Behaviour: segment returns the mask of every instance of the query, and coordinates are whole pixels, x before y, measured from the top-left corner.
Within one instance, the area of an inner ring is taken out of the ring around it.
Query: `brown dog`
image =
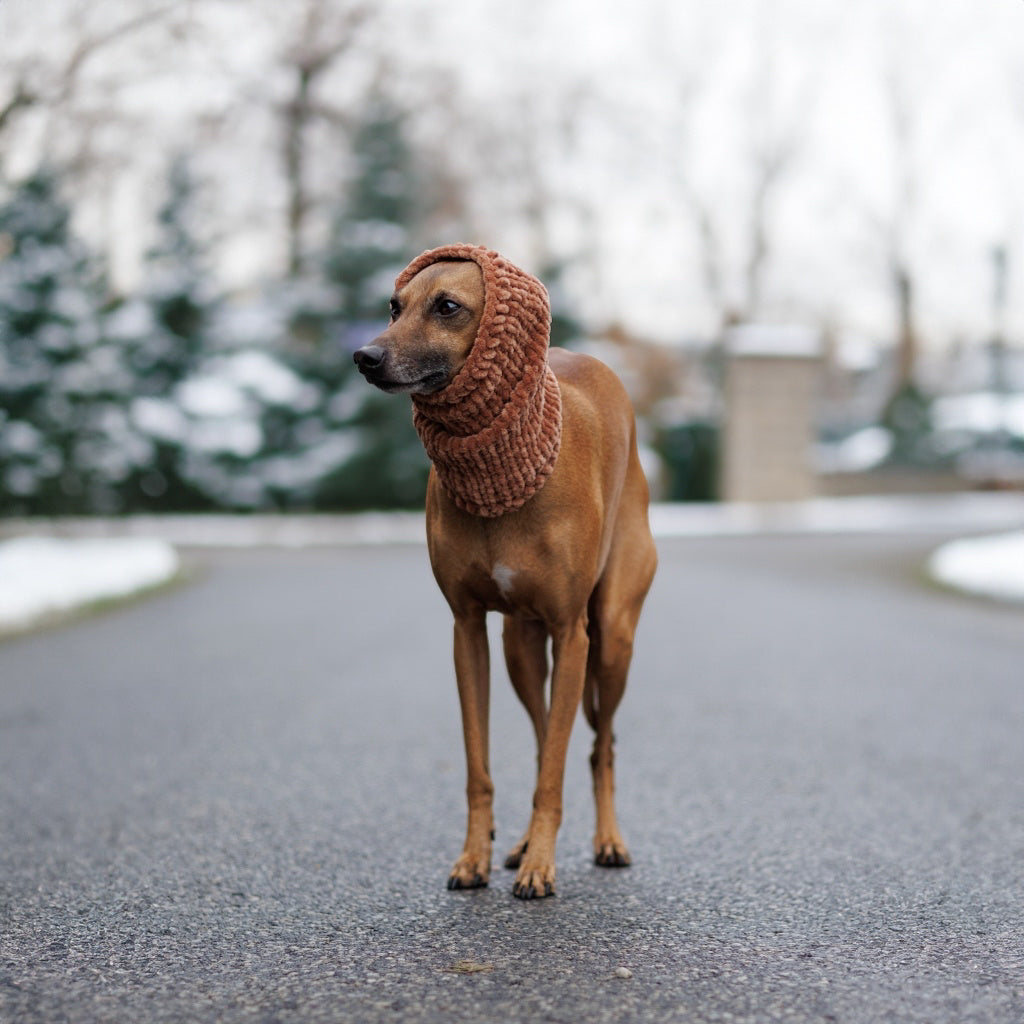
[[[655,570],[656,554],[648,523],[648,487],[637,456],[635,423],[629,399],[615,375],[596,359],[558,349],[547,352],[547,298],[540,284],[487,249],[449,247],[422,255],[397,281],[389,328],[354,356],[361,372],[382,391],[411,393],[417,406],[417,426],[430,453],[428,414],[445,403],[435,397],[461,394],[463,371],[493,319],[498,333],[539,321],[543,332],[540,373],[554,372],[543,413],[547,423],[560,400],[561,428],[556,457],[540,470],[532,493],[508,511],[483,510],[462,496],[437,457],[429,481],[426,507],[429,557],[438,583],[455,616],[454,654],[467,760],[468,825],[465,846],[447,881],[450,889],[481,887],[489,881],[493,837],[492,784],[488,763],[489,649],[484,617],[489,610],[504,614],[503,646],[510,678],[533,723],[538,747],[538,775],[529,829],[504,862],[517,871],[513,892],[523,899],[554,893],[556,833],[561,820],[564,765],[572,726],[580,702],[596,736],[591,760],[596,807],[595,860],[601,866],[626,866],[631,860],[619,831],[614,804],[612,717],[624,691],[636,624]],[[545,696],[548,636],[553,644],[550,708]],[[521,374],[513,397],[532,375],[528,369]],[[506,356],[491,338],[499,363]]]

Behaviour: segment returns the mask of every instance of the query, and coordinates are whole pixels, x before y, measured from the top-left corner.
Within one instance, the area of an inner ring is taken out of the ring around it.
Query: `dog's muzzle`
[[[387,350],[382,346],[371,344],[354,351],[353,358],[359,371],[371,384],[386,392],[429,393],[439,390],[445,386],[450,376],[450,367],[442,361],[435,360],[413,367],[412,372],[405,366],[396,366],[393,360],[389,361]]]
[[[353,358],[360,372],[365,376],[370,376],[381,368],[386,356],[386,350],[380,346],[371,344],[356,350],[353,354]]]

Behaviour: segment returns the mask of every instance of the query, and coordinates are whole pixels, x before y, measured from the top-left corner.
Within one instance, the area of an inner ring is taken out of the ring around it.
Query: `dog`
[[[555,839],[561,821],[564,767],[572,726],[580,704],[595,735],[591,763],[596,813],[594,862],[611,868],[630,865],[630,855],[619,830],[614,801],[612,718],[624,692],[638,619],[656,569],[657,555],[648,522],[648,486],[638,457],[635,420],[630,401],[616,374],[594,357],[546,346],[550,321],[545,290],[534,279],[484,247],[451,246],[425,253],[399,276],[391,302],[391,321],[381,335],[353,354],[365,379],[387,393],[409,393],[417,407],[417,426],[430,454],[428,414],[455,392],[451,410],[459,411],[461,379],[485,332],[499,363],[505,355],[493,336],[528,325],[544,360],[544,418],[561,405],[557,452],[511,508],[497,512],[466,500],[435,453],[427,487],[426,516],[429,558],[436,580],[454,615],[454,659],[466,753],[468,818],[465,844],[449,875],[448,889],[471,889],[489,884],[494,833],[492,784],[488,760],[489,654],[485,618],[488,611],[503,614],[503,651],[513,688],[529,714],[537,740],[538,764],[532,815],[526,833],[506,857],[505,866],[516,870],[513,895],[526,900],[555,894]],[[549,638],[553,663],[549,702],[546,696]],[[480,478],[486,488],[499,472],[489,469]],[[519,376],[516,389],[532,378],[528,369]]]

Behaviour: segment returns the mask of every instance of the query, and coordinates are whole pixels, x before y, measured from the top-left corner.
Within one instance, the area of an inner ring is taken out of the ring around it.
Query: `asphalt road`
[[[1024,1021],[1024,613],[930,589],[917,574],[933,539],[888,538],[779,537],[662,542],[662,566],[641,625],[631,686],[618,718],[620,818],[635,861],[628,871],[592,867],[587,726],[579,720],[569,766],[556,898],[524,904],[510,896],[512,875],[497,867],[489,890],[448,893],[444,879],[462,841],[463,770],[447,611],[431,580],[423,547],[193,553],[191,582],[130,606],[0,644],[0,1022],[74,1022],[675,1021],[1008,1023]],[[516,840],[528,817],[533,761],[529,728],[495,657],[492,721],[499,852]]]

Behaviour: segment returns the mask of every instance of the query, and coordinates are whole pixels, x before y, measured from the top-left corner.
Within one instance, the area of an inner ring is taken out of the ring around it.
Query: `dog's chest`
[[[491,577],[496,585],[501,596],[505,601],[509,601],[513,598],[514,587],[518,571],[514,568],[502,562],[496,562],[492,569]]]
[[[506,614],[536,614],[535,599],[537,594],[536,575],[527,562],[522,564],[506,556],[498,559],[466,563],[453,580],[455,593],[489,610]]]
[[[481,606],[490,611],[543,619],[548,611],[551,580],[563,578],[567,553],[552,546],[543,525],[526,508],[513,517],[492,519],[468,516],[454,509],[448,501],[437,501],[428,507],[428,547],[434,574],[452,607]]]

